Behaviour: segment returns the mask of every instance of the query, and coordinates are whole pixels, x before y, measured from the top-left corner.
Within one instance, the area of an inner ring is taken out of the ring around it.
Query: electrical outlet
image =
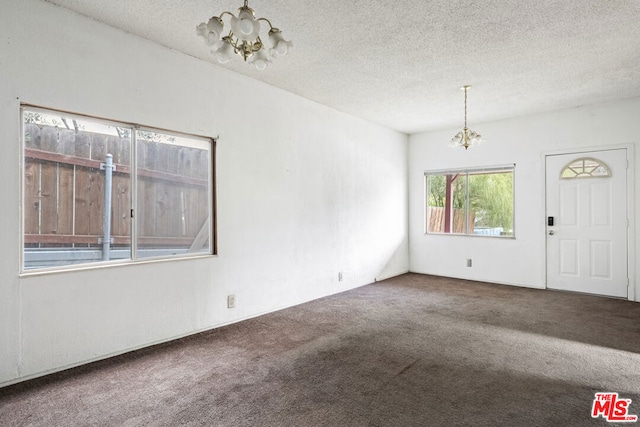
[[[466,262],[467,267],[472,267],[472,259],[467,259]]]
[[[338,281],[342,281],[343,279],[343,274],[342,272],[338,272]]]
[[[231,294],[227,296],[227,307],[230,308],[235,308],[236,301],[235,298],[235,294]]]

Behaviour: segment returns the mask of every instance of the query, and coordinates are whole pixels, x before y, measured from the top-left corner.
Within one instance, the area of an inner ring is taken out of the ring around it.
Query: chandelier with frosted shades
[[[455,148],[456,147],[464,147],[465,150],[472,146],[482,144],[484,141],[481,136],[474,131],[468,129],[467,124],[467,91],[472,86],[466,85],[460,88],[464,91],[464,126],[463,130],[459,132],[451,139],[450,146]]]
[[[231,60],[237,54],[260,70],[264,70],[273,59],[286,55],[292,47],[292,42],[284,39],[281,30],[274,27],[267,18],[255,18],[255,11],[248,6],[248,0],[244,0],[244,5],[239,8],[236,16],[231,12],[225,11],[218,16],[214,16],[206,23],[199,24],[196,28],[198,35],[203,37],[207,45],[211,47],[211,51],[220,63],[225,63]],[[260,37],[261,21],[266,22],[269,26],[268,36],[271,47],[267,50]],[[229,16],[230,32],[223,36],[224,26],[223,17]]]

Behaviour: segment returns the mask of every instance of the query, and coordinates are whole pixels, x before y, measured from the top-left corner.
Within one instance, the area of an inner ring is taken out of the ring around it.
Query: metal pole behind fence
[[[100,165],[101,169],[105,170],[104,200],[103,209],[103,231],[102,246],[103,244],[102,256],[103,260],[110,260],[111,232],[111,210],[112,188],[112,173],[115,168],[113,164],[113,158],[112,154],[107,154],[106,157],[105,162]]]

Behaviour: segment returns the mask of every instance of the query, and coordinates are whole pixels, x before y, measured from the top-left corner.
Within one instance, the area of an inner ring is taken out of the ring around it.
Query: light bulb
[[[261,71],[267,68],[268,65],[270,61],[269,58],[266,53],[265,49],[263,48],[254,54],[250,60],[250,64],[251,62],[256,68],[257,69]]]
[[[223,64],[230,61],[232,59],[234,51],[233,47],[228,40],[224,40],[222,46],[217,51],[213,51],[214,54],[219,63]]]
[[[275,58],[286,55],[292,46],[292,42],[285,40],[280,30],[276,28],[272,28],[269,32],[269,38],[272,45],[272,49],[270,51],[271,56]]]
[[[217,37],[221,37],[220,36],[223,31],[223,21],[218,17],[213,17],[208,21],[207,25],[207,29],[212,33],[216,34]]]
[[[247,19],[241,19],[239,22],[239,28],[242,33],[246,35],[250,34],[253,30],[253,25],[251,21]]]
[[[240,12],[238,17],[231,17],[231,31],[242,41],[254,41],[258,37],[260,29],[260,22],[255,18],[251,12],[244,10]]]
[[[275,49],[278,54],[280,55],[284,55],[286,54],[288,50],[288,46],[284,42],[280,42]]]

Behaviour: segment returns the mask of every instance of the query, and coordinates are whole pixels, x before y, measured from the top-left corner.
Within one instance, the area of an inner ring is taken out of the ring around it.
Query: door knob
[[[554,235],[556,233],[552,230],[549,230],[548,234],[550,235]]]

